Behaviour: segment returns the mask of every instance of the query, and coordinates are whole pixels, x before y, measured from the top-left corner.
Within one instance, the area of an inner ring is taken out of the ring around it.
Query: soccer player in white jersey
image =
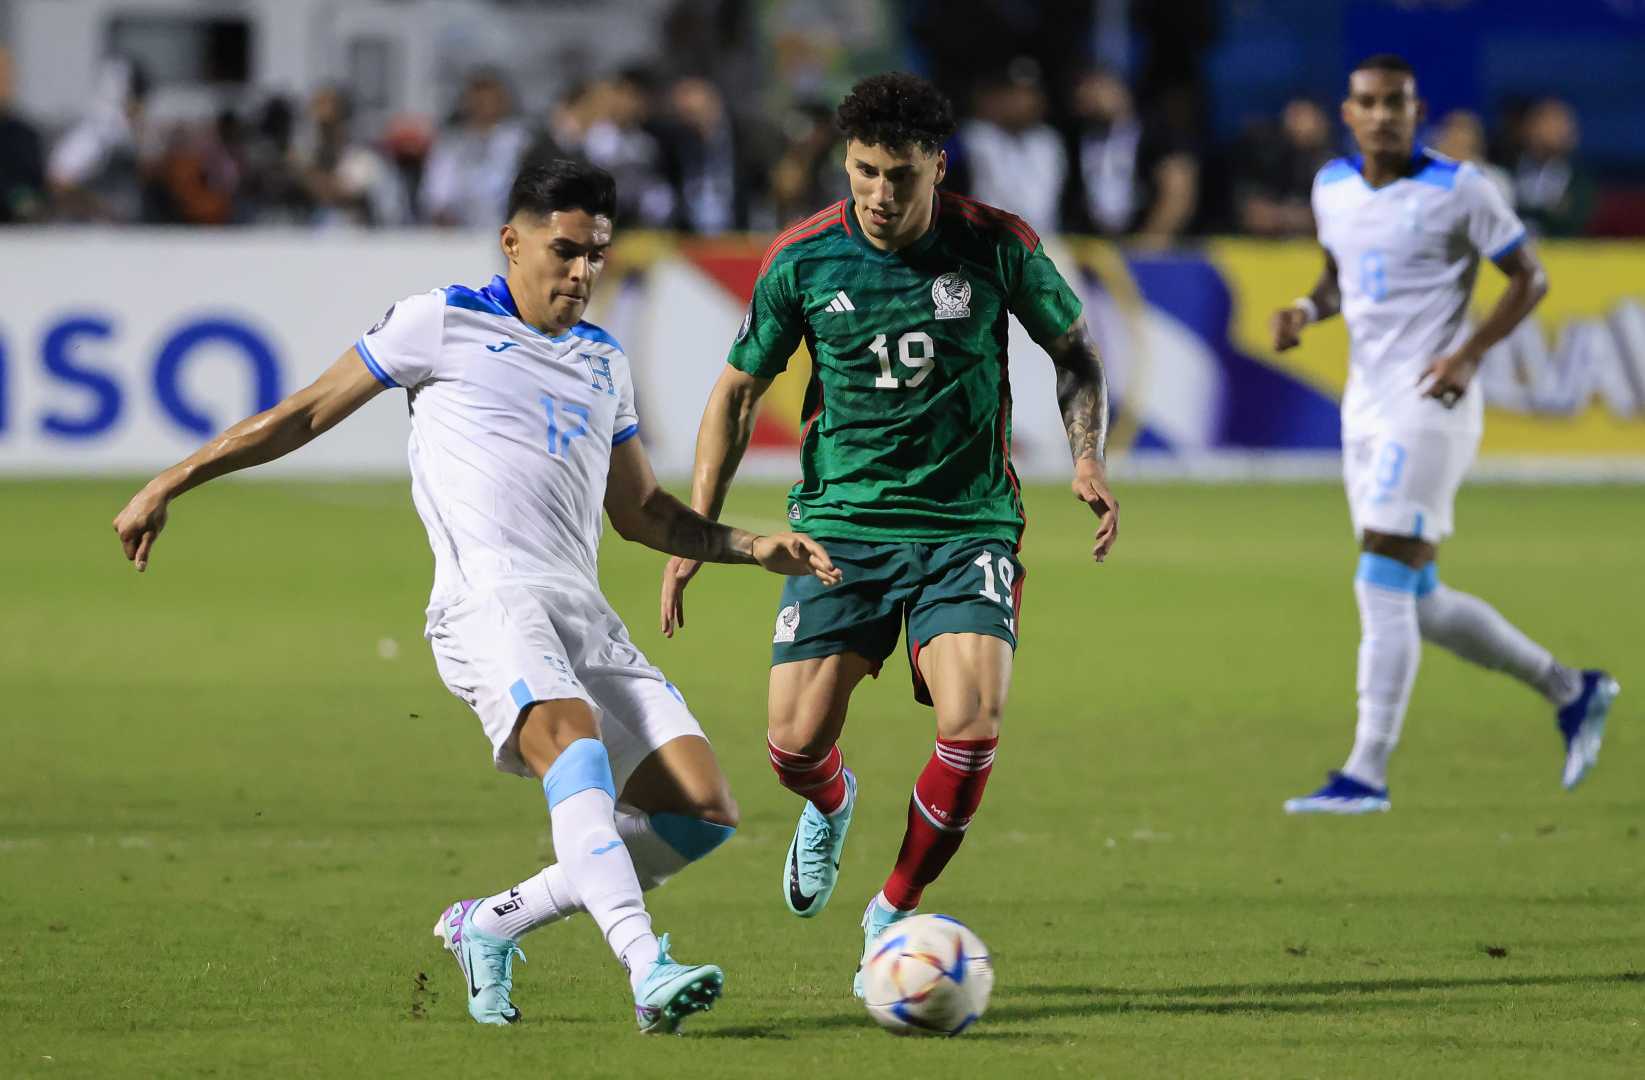
[[[1483,600],[1439,583],[1437,546],[1452,533],[1454,495],[1477,450],[1483,427],[1483,394],[1469,385],[1485,352],[1516,328],[1547,292],[1545,273],[1527,243],[1525,228],[1482,172],[1416,145],[1415,132],[1423,114],[1413,71],[1402,58],[1385,54],[1368,58],[1352,72],[1342,115],[1361,153],[1325,164],[1315,180],[1312,201],[1326,265],[1312,292],[1272,316],[1275,349],[1293,348],[1307,324],[1341,313],[1350,336],[1350,372],[1342,404],[1344,471],[1351,516],[1362,547],[1355,583],[1362,633],[1358,656],[1358,720],[1352,753],[1319,791],[1285,802],[1286,812],[1353,814],[1389,810],[1386,768],[1400,731],[1425,639],[1487,669],[1504,671],[1542,694],[1553,705],[1566,748],[1562,785],[1572,789],[1596,762],[1607,713],[1620,687],[1606,672],[1566,667]],[[1481,324],[1472,327],[1465,316],[1482,255],[1508,276],[1506,291]]]
[[[615,186],[608,173],[562,160],[524,168],[514,183],[500,241],[508,272],[478,290],[455,286],[402,299],[310,386],[228,430],[152,480],[114,519],[126,556],[144,570],[173,498],[215,477],[276,459],[319,436],[383,390],[405,388],[412,418],[409,448],[414,503],[426,527],[436,566],[426,629],[442,679],[481,718],[496,768],[542,780],[558,863],[495,895],[453,903],[434,927],[463,970],[471,1016],[483,1024],[513,1023],[512,960],[522,933],[586,910],[628,972],[642,1031],[672,1032],[686,1015],[710,1007],[724,983],[718,966],[676,964],[654,933],[640,894],[727,839],[738,814],[714,754],[678,691],[635,647],[598,587],[596,560],[603,506],[621,536],[672,554],[839,580],[822,546],[794,533],[759,536],[707,520],[658,487],[639,438],[629,360],[610,334],[580,319],[611,244]]]

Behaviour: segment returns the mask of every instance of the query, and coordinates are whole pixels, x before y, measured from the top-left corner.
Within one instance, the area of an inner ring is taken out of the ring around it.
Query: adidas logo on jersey
[[[827,306],[826,311],[840,313],[855,311],[855,307],[845,292],[841,290]]]

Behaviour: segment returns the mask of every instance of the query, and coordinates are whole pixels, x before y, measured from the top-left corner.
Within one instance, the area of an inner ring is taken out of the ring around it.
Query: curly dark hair
[[[906,72],[893,72],[869,77],[857,82],[836,111],[836,126],[844,137],[867,145],[898,149],[915,146],[928,153],[938,150],[956,129],[953,109],[948,99],[928,80]]]

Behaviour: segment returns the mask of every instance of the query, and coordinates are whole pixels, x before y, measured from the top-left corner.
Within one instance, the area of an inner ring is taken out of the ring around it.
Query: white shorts
[[[1455,495],[1478,450],[1480,434],[1424,428],[1370,434],[1344,433],[1344,478],[1355,535],[1370,531],[1396,536],[1416,537],[1435,545],[1453,533]]]
[[[586,701],[596,715],[619,795],[639,763],[664,744],[685,734],[706,737],[678,691],[630,641],[622,622],[600,593],[587,589],[508,585],[473,592],[444,610],[427,632],[439,672],[448,689],[475,710],[491,743],[496,769],[532,777],[518,750],[516,729],[521,712],[534,702],[567,699]]]

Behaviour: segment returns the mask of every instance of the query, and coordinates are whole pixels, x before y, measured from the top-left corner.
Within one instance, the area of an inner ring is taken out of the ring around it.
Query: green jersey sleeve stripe
[[[979,225],[1003,227],[1012,233],[1031,252],[1039,246],[1040,239],[1036,232],[1022,219],[1004,210],[951,193],[943,192],[943,201],[969,220]]]
[[[797,241],[822,232],[828,227],[836,223],[844,225],[844,212],[845,202],[843,200],[790,228],[776,238],[768,248],[757,275],[763,277],[778,253],[784,248]]]

